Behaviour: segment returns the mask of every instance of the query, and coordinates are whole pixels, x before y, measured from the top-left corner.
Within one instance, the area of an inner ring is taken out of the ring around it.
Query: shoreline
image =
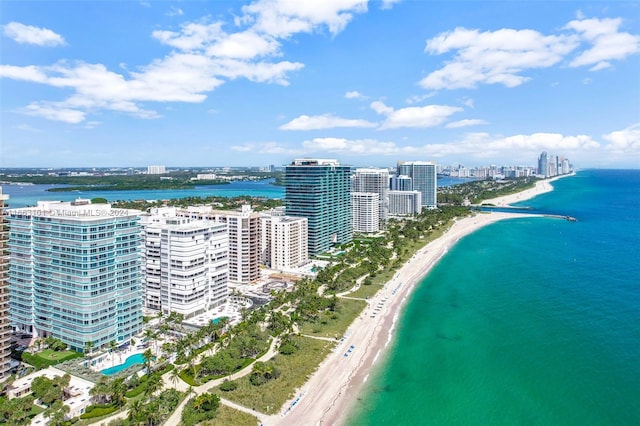
[[[291,424],[302,425],[342,425],[349,418],[370,374],[374,371],[377,362],[388,354],[388,345],[393,341],[396,323],[415,287],[448,251],[462,238],[489,224],[506,219],[541,216],[535,213],[481,213],[458,220],[440,237],[421,248],[401,267],[390,281],[368,301],[368,305],[349,327],[334,351],[325,358],[297,394],[295,407],[286,403],[278,414],[266,417],[264,424],[285,425]],[[538,181],[534,187],[518,193],[483,201],[498,206],[505,206],[515,202],[523,201],[553,190],[551,182],[560,178],[574,175],[570,174]]]
[[[492,204],[498,207],[506,207],[517,202],[525,201],[541,194],[553,191],[553,187],[551,183],[559,179],[575,175],[575,171],[569,174],[556,176],[552,178],[540,180],[536,182],[535,187],[516,193],[491,199],[484,200],[481,204]]]

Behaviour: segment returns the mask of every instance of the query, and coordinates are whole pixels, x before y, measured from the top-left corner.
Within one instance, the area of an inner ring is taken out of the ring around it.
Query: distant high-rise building
[[[354,232],[373,233],[380,231],[380,223],[379,214],[380,210],[379,205],[379,194],[370,192],[351,192],[352,224]]]
[[[436,164],[431,162],[416,161],[410,162],[399,161],[397,165],[397,175],[406,175],[412,178],[412,189],[421,192],[421,202],[423,207],[429,208],[433,208],[437,207],[437,181]]]
[[[393,175],[390,180],[390,189],[396,191],[412,191],[413,189],[412,179],[408,176],[404,175]]]
[[[387,169],[361,168],[357,169],[352,177],[351,192],[370,193],[378,194],[379,206],[379,220],[383,223],[387,220],[388,214],[389,173]]]
[[[351,170],[350,166],[340,165],[337,160],[317,159],[297,159],[285,167],[285,208],[287,216],[304,217],[308,218],[308,242],[309,254],[318,254],[328,250],[334,245],[348,242],[352,239],[351,222],[350,193],[350,180]]]
[[[141,330],[142,322],[141,232],[139,210],[114,209],[108,204],[93,204],[88,200],[78,200],[74,202],[40,202],[34,207],[9,210],[10,228],[10,260],[9,275],[11,324],[16,331],[43,337],[53,336],[68,344],[71,349],[82,351],[89,341],[97,348],[113,341],[119,344],[127,341]]]
[[[144,281],[144,303],[147,308],[167,313],[176,312],[188,318],[206,311],[225,302],[228,294],[228,236],[226,224],[213,221],[193,220],[183,217],[176,217],[176,208],[154,209],[151,213],[142,216],[144,251],[143,277]]]
[[[420,213],[422,208],[421,197],[421,193],[418,191],[389,191],[389,212],[390,216],[403,216],[416,214]]]
[[[147,166],[147,174],[150,175],[154,175],[165,174],[166,172],[166,167],[163,165],[149,165],[151,166]]]
[[[10,354],[11,356],[10,343],[11,329],[9,315],[9,290],[8,281],[9,251],[8,244],[9,234],[8,223],[6,219],[5,206],[5,202],[9,199],[8,195],[2,193],[2,189],[0,186],[0,381],[8,376],[10,369]]]
[[[261,218],[262,242],[262,260],[264,264],[273,269],[280,270],[290,270],[305,264],[308,260],[308,248],[307,244],[308,224],[308,220],[302,217],[278,216],[263,214]]]

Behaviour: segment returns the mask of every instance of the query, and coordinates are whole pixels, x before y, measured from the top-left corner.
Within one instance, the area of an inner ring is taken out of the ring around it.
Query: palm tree
[[[112,400],[118,407],[123,405],[125,400],[125,396],[127,388],[124,382],[124,378],[119,378],[113,380],[109,385],[109,392],[110,390]]]
[[[127,420],[132,423],[137,425],[141,420],[145,420],[142,416],[145,403],[142,399],[133,399],[129,404],[129,410]]]
[[[115,358],[113,354],[113,353],[117,346],[117,343],[113,340],[112,339],[109,343],[109,348],[112,360],[112,367],[115,363]]]
[[[164,387],[164,383],[161,376],[158,374],[153,374],[148,376],[147,377],[145,395],[149,397],[153,396],[156,392],[160,390]]]
[[[147,343],[154,343],[154,348],[155,346],[155,340],[156,335],[153,330],[149,329],[146,329],[144,333]]]
[[[173,384],[175,389],[178,382],[181,381],[180,373],[178,369],[179,368],[174,368],[170,373],[169,378]]]
[[[148,348],[143,352],[142,357],[143,355],[144,365],[145,366],[148,376],[151,372],[151,363],[153,359],[153,355],[152,350]]]
[[[89,394],[93,399],[97,403],[104,403],[108,394],[110,394],[110,387],[107,379],[104,377],[90,389]]]
[[[65,424],[65,415],[70,412],[70,407],[66,405],[60,400],[56,400],[49,409],[44,412],[44,416],[50,419],[49,425],[56,426]]]
[[[92,350],[94,346],[94,342],[92,341],[87,341],[85,344],[85,353],[86,355],[90,355]]]

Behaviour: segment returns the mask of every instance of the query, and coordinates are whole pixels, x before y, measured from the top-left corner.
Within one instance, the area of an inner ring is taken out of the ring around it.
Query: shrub
[[[99,405],[94,405],[87,407],[86,411],[79,417],[82,419],[89,419],[103,416],[112,413],[117,410],[117,406],[110,404],[103,404]]]
[[[235,390],[237,388],[237,384],[235,381],[231,381],[227,379],[220,385],[220,390],[227,392]]]

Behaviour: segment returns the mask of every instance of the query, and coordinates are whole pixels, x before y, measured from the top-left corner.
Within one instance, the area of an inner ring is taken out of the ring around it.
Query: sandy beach
[[[387,347],[392,340],[395,324],[405,303],[415,286],[459,239],[482,227],[500,220],[533,216],[529,214],[495,213],[478,214],[456,221],[444,235],[419,250],[374,297],[368,300],[368,305],[360,316],[353,322],[336,348],[321,364],[305,385],[299,391],[292,401],[286,404],[278,414],[263,418],[265,425],[339,425],[344,423],[351,407],[360,395],[372,369],[384,356]],[[554,190],[548,179],[536,183],[536,187],[516,194],[485,201],[492,204],[502,206],[532,198],[540,194]]]

